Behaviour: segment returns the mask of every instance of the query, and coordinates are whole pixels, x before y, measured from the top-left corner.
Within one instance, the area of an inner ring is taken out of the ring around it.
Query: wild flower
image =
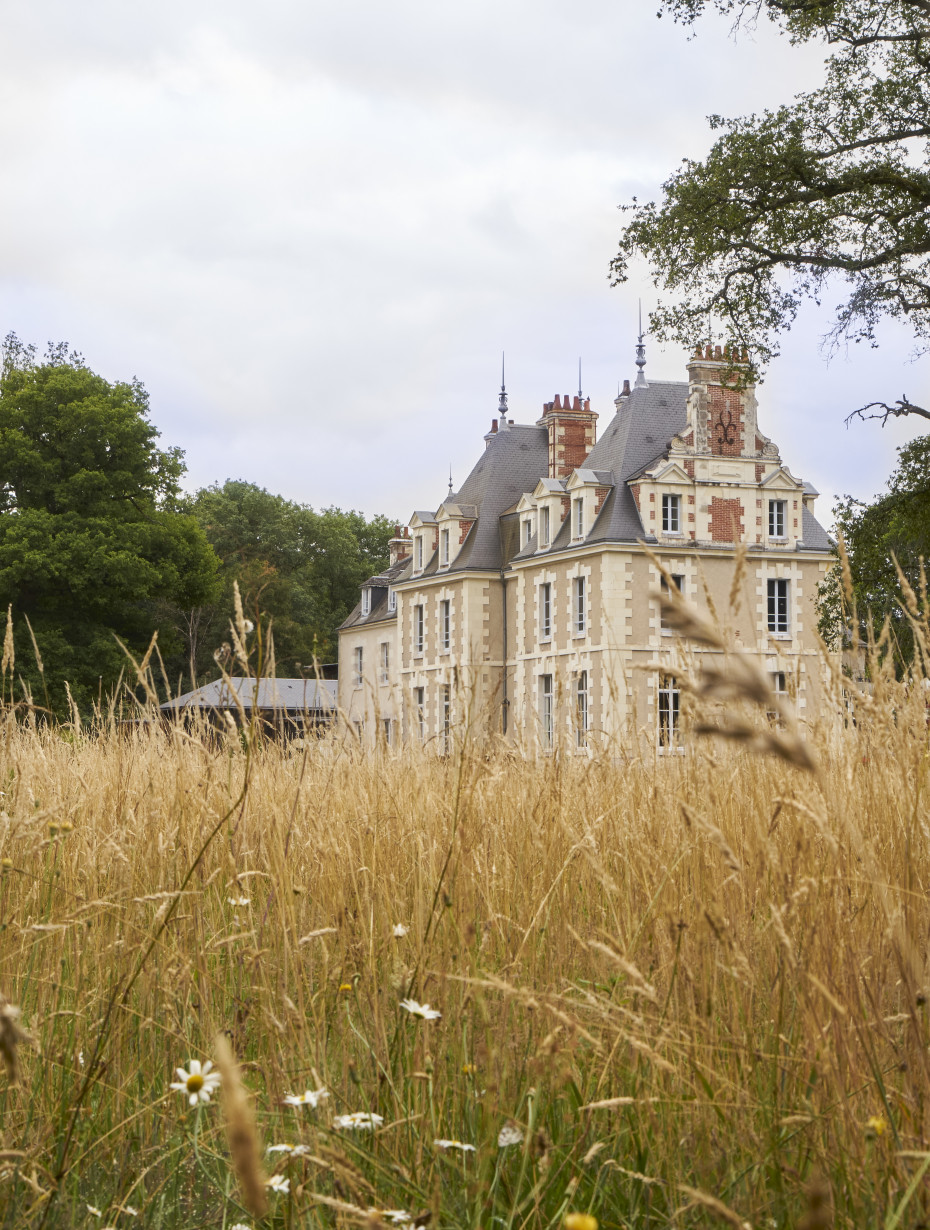
[[[340,984],[338,989],[340,993],[346,993],[352,991],[352,983],[344,982]]]
[[[436,1139],[433,1143],[435,1147],[445,1150],[455,1149],[463,1152],[476,1152],[476,1147],[471,1144],[462,1142],[455,1139]]]
[[[598,1221],[594,1216],[589,1214],[576,1212],[570,1212],[564,1216],[563,1224],[566,1230],[598,1230]]]
[[[302,1144],[292,1145],[284,1143],[273,1145],[268,1147],[267,1151],[269,1154],[276,1153],[286,1153],[292,1156],[300,1156],[309,1153],[309,1148]]]
[[[130,1216],[135,1218],[139,1216],[139,1212],[134,1206],[126,1204],[122,1206],[122,1211]]]
[[[522,1143],[524,1139],[524,1135],[521,1129],[514,1124],[508,1123],[503,1126],[498,1135],[498,1148],[504,1148]]]
[[[338,1129],[359,1130],[373,1130],[383,1124],[383,1116],[368,1112],[355,1112],[336,1116],[333,1121],[333,1127]]]
[[[246,1223],[237,1222],[228,1227],[228,1230],[252,1230]]]
[[[290,1180],[285,1176],[278,1174],[273,1174],[266,1182],[266,1186],[272,1191],[278,1194],[285,1194],[289,1193],[290,1187]]]
[[[421,1004],[412,999],[405,999],[400,1002],[400,1006],[413,1015],[421,1018],[425,1020],[436,1020],[441,1018],[441,1013],[437,1010],[431,1008],[429,1004]]]
[[[410,1222],[412,1218],[411,1214],[404,1210],[382,1210],[370,1209],[369,1214],[372,1220],[385,1220],[397,1224],[402,1224]]]
[[[396,923],[392,929],[393,938],[402,938],[408,934],[409,928],[401,923]]]
[[[888,1123],[884,1116],[878,1115],[869,1117],[866,1123],[866,1134],[868,1137],[879,1138],[887,1132],[888,1128]]]
[[[229,896],[231,897],[227,897],[227,902],[234,907],[245,907],[249,905],[251,900],[250,898],[245,896],[235,897]]]
[[[295,1107],[307,1105],[312,1109],[316,1109],[321,1101],[330,1097],[329,1093],[324,1087],[316,1090],[307,1090],[301,1094],[288,1094],[284,1096],[283,1103]]]
[[[171,1084],[170,1088],[187,1095],[191,1107],[210,1101],[211,1096],[219,1087],[222,1081],[219,1073],[212,1071],[213,1065],[209,1059],[202,1065],[198,1059],[190,1059],[189,1064],[189,1072],[181,1068],[176,1069],[179,1080]]]
[[[88,1203],[86,1206],[87,1210],[90,1215],[98,1218],[102,1218],[102,1211],[97,1207]]]

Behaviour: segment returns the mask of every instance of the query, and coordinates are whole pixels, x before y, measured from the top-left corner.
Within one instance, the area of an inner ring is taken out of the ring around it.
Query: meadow
[[[414,1224],[452,1230],[595,1230],[600,1227],[916,1227],[925,1223],[930,1192],[930,937],[927,703],[921,679],[876,671],[871,689],[836,688],[834,706],[802,736],[811,767],[752,738],[691,738],[686,755],[659,757],[647,741],[621,755],[531,757],[467,731],[447,758],[414,748],[365,751],[347,736],[291,744],[149,725],[48,726],[10,706],[0,728],[0,1179],[2,1227],[272,1227]]]

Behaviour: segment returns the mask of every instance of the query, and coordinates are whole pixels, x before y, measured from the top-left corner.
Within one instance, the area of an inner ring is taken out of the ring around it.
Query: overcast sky
[[[5,119],[0,197],[0,324],[28,341],[68,340],[107,378],[141,378],[164,442],[185,449],[190,489],[234,476],[320,508],[333,504],[405,520],[415,507],[436,506],[445,494],[450,463],[457,487],[479,454],[497,404],[501,350],[506,350],[511,414],[530,423],[555,393],[575,392],[581,355],[584,389],[607,426],[620,379],[632,378],[638,296],[647,310],[655,293],[647,277],[611,290],[606,276],[622,222],[618,204],[651,198],[683,157],[701,157],[711,143],[705,116],[770,107],[817,81],[818,52],[792,48],[767,28],[734,40],[722,19],[705,19],[695,35],[656,15],[651,0],[472,0],[454,5],[416,0],[344,0],[341,4],[188,0],[138,6],[120,0],[4,0],[1,102]],[[824,522],[837,491],[869,497],[882,488],[900,443],[920,433],[921,423],[843,427],[844,414],[873,397],[930,398],[927,361],[911,364],[908,335],[888,329],[878,350],[860,348],[826,366],[818,345],[830,317],[810,308],[786,342],[760,393],[760,423],[794,474],[817,485]],[[647,375],[684,380],[685,354],[650,343]]]

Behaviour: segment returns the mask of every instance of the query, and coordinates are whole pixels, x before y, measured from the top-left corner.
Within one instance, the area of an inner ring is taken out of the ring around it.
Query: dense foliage
[[[882,317],[906,322],[921,350],[930,342],[930,79],[930,5],[922,0],[665,0],[662,10],[688,22],[712,8],[745,23],[763,14],[780,26],[793,43],[820,41],[828,50],[822,86],[772,111],[737,118],[709,117],[711,128],[720,133],[704,161],[687,161],[664,185],[660,203],[634,204],[611,270],[616,281],[624,281],[632,259],[643,255],[652,266],[656,287],[668,294],[650,319],[656,334],[689,345],[718,328],[763,365],[777,350],[777,335],[791,325],[802,301],[845,283],[845,297],[837,309],[834,338],[872,341]],[[930,418],[930,412],[904,396],[891,406],[876,402],[886,414],[918,413]]]
[[[908,598],[900,576],[917,596],[925,585],[923,568],[930,559],[930,435],[924,435],[899,449],[899,464],[889,480],[887,492],[868,504],[847,495],[835,508],[835,520],[846,544],[859,639],[880,638],[887,620],[890,648],[899,668],[911,662],[914,651],[913,626],[907,615]],[[822,585],[820,629],[828,643],[837,645],[852,638],[852,612],[844,609],[841,572],[838,566]]]

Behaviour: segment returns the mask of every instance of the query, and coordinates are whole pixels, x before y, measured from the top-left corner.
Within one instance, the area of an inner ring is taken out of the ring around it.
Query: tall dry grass
[[[799,1225],[916,1227],[927,1214],[930,1121],[928,730],[924,688],[879,673],[873,687],[805,737],[821,768],[811,773],[737,744],[697,739],[686,756],[582,759],[562,753],[535,762],[468,738],[445,760],[408,747],[399,755],[329,738],[298,748],[150,728],[46,729],[8,713],[0,735],[0,991],[22,1011],[18,1085],[0,1075],[0,1214],[3,1226],[252,1226],[228,1148],[221,1100],[194,1108],[170,1084],[190,1058],[211,1059],[217,1032],[226,1033],[253,1107],[238,1106],[243,1132],[258,1131],[264,1168],[289,1180],[289,1191],[270,1195],[269,1225],[378,1223],[393,1209],[436,1227],[557,1227],[569,1213],[592,1213],[604,1226]],[[333,1117],[358,1111],[384,1118],[376,1132],[335,1127]],[[441,1020],[420,1020],[399,1006],[406,996],[440,1009]],[[326,1089],[318,1107],[283,1105],[284,1095]],[[509,1124],[523,1140],[501,1147],[498,1133]],[[475,1152],[435,1146],[435,1140],[459,1140]]]

